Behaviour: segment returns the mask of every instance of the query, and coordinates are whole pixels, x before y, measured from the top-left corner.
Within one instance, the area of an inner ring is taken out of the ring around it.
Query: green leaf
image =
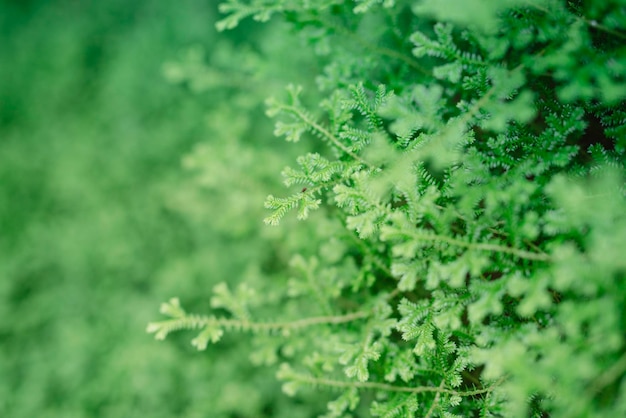
[[[206,349],[208,342],[216,343],[220,340],[223,335],[223,330],[216,325],[208,325],[196,338],[192,339],[191,344],[199,350],[201,351]]]

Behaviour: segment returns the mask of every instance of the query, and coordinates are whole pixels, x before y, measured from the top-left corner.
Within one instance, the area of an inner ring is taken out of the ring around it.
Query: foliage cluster
[[[289,263],[281,252],[265,265],[266,281],[247,275],[213,286],[210,315],[189,314],[177,297],[162,305],[161,311],[169,319],[150,323],[147,329],[161,339],[180,328],[200,330],[191,343],[200,350],[236,331],[252,333],[251,358],[258,364],[273,365],[287,395],[308,397],[312,388],[336,390],[322,416],[435,417],[626,416],[626,264],[623,252],[626,247],[626,132],[626,1],[614,0],[604,2],[515,0],[498,2],[425,0],[418,2],[398,0],[228,0],[219,9],[227,15],[217,25],[219,29],[233,29],[248,17],[264,22],[276,15],[284,16],[321,65],[314,86],[289,85],[286,94],[267,99],[267,114],[276,120],[274,133],[294,143],[307,138],[315,143],[281,173],[291,193],[277,198],[278,190],[266,198],[267,225],[280,225],[292,210],[308,223],[278,227],[286,232],[280,251],[293,251]],[[233,202],[224,210],[238,210]]]

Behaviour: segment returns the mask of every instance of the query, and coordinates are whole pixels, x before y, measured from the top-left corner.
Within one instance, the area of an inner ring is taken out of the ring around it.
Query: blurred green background
[[[311,416],[313,412],[281,395],[271,367],[254,367],[249,358],[249,340],[226,337],[223,342],[199,354],[189,345],[190,335],[180,335],[160,344],[144,331],[148,322],[159,319],[158,304],[176,295],[197,312],[208,312],[211,287],[222,281],[251,283],[286,279],[284,270],[292,249],[307,246],[283,228],[273,229],[263,226],[263,199],[269,193],[280,193],[280,170],[303,150],[272,137],[272,125],[263,114],[263,100],[290,82],[306,83],[317,70],[302,49],[279,22],[261,26],[249,22],[231,33],[216,33],[217,0],[150,1],[16,0],[0,2],[0,417],[214,417]]]

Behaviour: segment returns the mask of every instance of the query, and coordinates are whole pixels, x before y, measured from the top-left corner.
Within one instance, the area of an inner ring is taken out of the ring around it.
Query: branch
[[[470,391],[458,391],[444,388],[442,384],[439,387],[427,386],[406,387],[376,382],[359,382],[345,381],[323,378],[318,378],[308,375],[298,373],[292,370],[286,363],[279,372],[279,378],[286,380],[293,380],[299,382],[314,385],[319,385],[340,388],[353,388],[369,390],[380,390],[389,392],[418,393],[425,393],[429,392],[441,394],[448,394],[463,397],[473,396],[485,393],[490,392],[497,386],[502,383],[502,379],[487,388],[478,389]]]
[[[316,131],[329,140],[335,145],[355,160],[369,168],[372,166],[357,155],[345,145],[334,135],[325,128],[312,119],[298,108],[290,105],[281,105],[280,107],[285,110],[292,113]]]
[[[150,323],[147,328],[147,332],[151,333],[155,333],[155,338],[160,339],[164,339],[170,332],[183,329],[218,328],[234,329],[244,331],[260,331],[273,332],[278,331],[287,332],[317,325],[332,324],[340,324],[354,321],[368,317],[371,313],[359,311],[357,312],[336,316],[326,316],[306,318],[293,321],[275,322],[253,322],[245,320],[220,318],[212,316],[189,315],[169,320]]]
[[[434,234],[421,234],[407,231],[406,234],[411,236],[414,238],[419,240],[444,242],[453,245],[469,249],[484,251],[490,251],[510,254],[519,258],[537,261],[549,261],[551,260],[550,256],[544,253],[538,253],[495,244],[475,243],[467,242],[446,236]]]

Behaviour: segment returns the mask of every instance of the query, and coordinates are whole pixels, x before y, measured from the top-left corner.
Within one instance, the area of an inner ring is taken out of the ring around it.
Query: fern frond
[[[419,404],[417,398],[414,394],[395,394],[384,402],[378,402],[376,401],[372,403],[371,412],[372,416],[387,418],[406,417],[415,416],[415,414],[419,408]]]
[[[243,320],[250,320],[250,314],[248,310],[248,304],[253,301],[256,295],[255,291],[244,283],[240,284],[234,293],[230,290],[225,282],[222,282],[213,287],[213,295],[210,301],[211,307],[225,309],[232,313],[234,317]]]
[[[351,411],[355,410],[359,402],[360,398],[357,388],[349,388],[337,399],[328,403],[327,406],[328,410],[328,414],[323,415],[319,418],[340,418],[344,416],[343,414],[346,410]]]
[[[274,209],[274,212],[263,220],[267,225],[277,226],[286,213],[296,208],[298,209],[297,219],[302,220],[307,219],[311,210],[318,209],[321,203],[320,199],[315,198],[314,194],[317,190],[306,190],[285,198],[278,198],[270,195],[266,198],[265,207],[269,209]]]
[[[264,22],[268,21],[274,14],[288,12],[305,11],[313,8],[323,10],[337,4],[341,4],[341,0],[316,0],[314,8],[309,1],[303,0],[227,0],[219,5],[219,11],[228,16],[217,22],[216,27],[218,31],[236,28],[241,21],[251,16],[256,21]]]
[[[286,186],[290,186],[294,184],[299,184],[320,185],[328,182],[336,175],[343,173],[346,167],[345,163],[341,161],[330,161],[324,158],[319,153],[310,153],[297,158],[297,162],[302,170],[295,170],[288,167],[283,170],[282,174],[285,179],[284,182]]]
[[[370,130],[376,130],[380,128],[382,123],[378,115],[378,111],[392,94],[386,92],[386,87],[382,84],[378,86],[373,98],[370,98],[368,93],[364,87],[363,83],[358,83],[360,84],[350,86],[349,90],[351,94],[351,99],[344,101],[344,106],[349,109],[353,109],[357,111],[366,118]]]
[[[353,127],[348,126],[343,128],[341,132],[339,132],[339,138],[347,141],[351,145],[351,149],[355,152],[359,152],[367,146],[371,141],[371,133],[366,131],[361,130]]]
[[[270,333],[279,333],[283,335],[288,335],[292,332],[319,325],[335,325],[366,319],[372,313],[361,311],[342,315],[314,317],[291,321],[273,322],[254,322],[242,319],[219,318],[213,315],[209,316],[181,313],[178,309],[179,301],[175,298],[166,303],[167,309],[161,310],[169,315],[170,308],[174,308],[173,319],[149,323],[146,332],[155,334],[155,338],[161,340],[166,338],[170,333],[181,330],[189,330],[204,329],[191,343],[200,350],[205,349],[209,341],[215,343],[221,338],[224,330],[257,333],[261,332]]]
[[[268,116],[273,117],[283,114],[295,121],[291,123],[280,122],[281,129],[277,132],[283,134],[287,133],[298,139],[301,134],[303,129],[308,131],[322,139],[330,142],[337,150],[346,154],[356,161],[367,167],[369,164],[356,154],[325,126],[317,121],[309,112],[300,105],[298,96],[302,88],[296,88],[292,86],[289,90],[291,98],[291,104],[282,103],[274,99],[269,99],[266,103],[268,107],[266,112]]]
[[[282,363],[277,374],[277,379],[286,381],[287,386],[292,383],[296,385],[288,387],[291,389],[293,386],[299,387],[306,385],[317,387],[327,387],[333,389],[354,388],[364,390],[370,390],[393,393],[395,392],[416,394],[423,393],[441,393],[464,397],[469,397],[478,395],[492,391],[496,387],[501,384],[503,380],[497,382],[489,388],[479,389],[468,391],[459,391],[448,389],[444,387],[422,386],[409,387],[405,386],[398,386],[389,384],[372,382],[359,382],[345,381],[326,378],[319,378],[306,374],[297,372],[288,363]],[[288,394],[295,394],[290,390]],[[284,391],[286,386],[283,386]]]
[[[446,24],[438,23],[434,26],[434,30],[437,40],[433,40],[421,32],[415,32],[411,35],[410,40],[414,45],[413,54],[417,57],[429,56],[444,59],[458,63],[464,69],[473,69],[477,67],[484,67],[486,65],[481,56],[475,53],[460,50],[455,44],[452,33],[454,28],[452,24]],[[455,76],[457,82],[460,77],[460,73]],[[455,72],[460,71],[456,68]]]
[[[386,8],[392,8],[395,4],[395,0],[356,0],[358,3],[358,5],[354,7],[354,13],[365,13],[369,11],[373,7],[379,4]]]

